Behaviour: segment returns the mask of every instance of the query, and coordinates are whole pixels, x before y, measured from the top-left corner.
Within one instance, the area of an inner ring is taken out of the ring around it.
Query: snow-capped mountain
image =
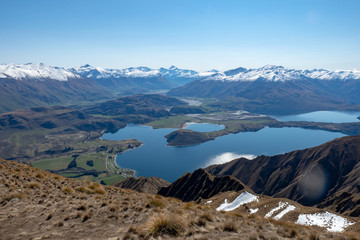
[[[83,77],[90,78],[106,78],[110,77],[116,73],[103,69],[99,67],[94,67],[88,64],[76,68],[72,68],[68,70],[72,72],[73,73],[79,75]]]
[[[268,65],[260,68],[249,69],[243,68],[239,68],[231,70],[224,72],[217,72],[216,74],[202,75],[206,77],[202,80],[233,81],[254,81],[258,80],[271,81],[284,81],[307,80],[353,80],[360,79],[360,71],[342,70],[333,71],[321,69],[305,70],[301,70],[289,69],[282,66]]]
[[[177,77],[184,77],[191,78],[196,77],[198,76],[198,72],[193,70],[181,69],[178,68],[172,65],[171,67],[167,69],[168,68],[160,68],[159,71],[164,77],[168,77],[172,78]]]
[[[79,78],[79,75],[73,73],[69,71],[59,67],[54,67],[45,65],[41,63],[39,64],[34,64],[31,63],[22,65],[8,64],[0,64],[0,78],[11,78],[19,80],[24,79],[32,79],[41,80],[50,79],[62,81],[66,81],[72,78]]]
[[[290,69],[282,66],[268,65],[258,68],[247,69],[241,67],[222,72],[217,70],[212,70],[204,72],[199,72],[192,70],[184,69],[180,69],[174,66],[167,68],[153,69],[146,67],[133,67],[122,69],[116,69],[95,67],[88,64],[75,68],[66,69],[59,67],[48,66],[44,64],[36,64],[31,63],[22,65],[8,64],[0,64],[0,78],[29,79],[39,79],[37,80],[52,79],[66,81],[71,78],[75,78],[82,77],[96,79],[119,78],[142,78],[162,76],[170,81],[181,83],[187,83],[192,81],[201,79],[205,81],[207,80],[230,81],[253,81],[257,80],[274,81],[309,80],[355,80],[360,79],[360,71],[354,70],[340,70],[332,71],[323,69],[303,70]]]
[[[103,79],[110,78],[115,78],[130,77],[137,78],[152,77],[156,76],[160,74],[158,70],[151,69],[147,67],[134,67],[123,69],[108,69],[110,68],[102,69],[104,68],[89,66],[91,65],[87,64],[77,68],[72,68],[68,70],[70,71],[81,76],[89,78]]]
[[[197,80],[200,78],[198,72],[193,70],[184,69],[180,69],[174,66],[169,67],[171,68],[160,68],[159,71],[162,76],[177,86],[185,85],[186,84],[192,81]]]

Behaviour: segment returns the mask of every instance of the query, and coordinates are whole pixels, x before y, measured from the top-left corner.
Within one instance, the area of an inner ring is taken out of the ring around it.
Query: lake
[[[273,155],[316,146],[339,137],[345,136],[344,134],[319,130],[314,130],[295,128],[265,128],[256,132],[245,132],[218,137],[215,140],[196,145],[184,147],[169,147],[164,136],[176,129],[152,129],[151,127],[138,125],[129,125],[113,134],[110,133],[104,134],[103,139],[116,140],[120,140],[134,138],[141,141],[145,144],[139,148],[119,154],[116,161],[118,166],[136,170],[136,176],[157,176],[172,182],[181,176],[186,172],[191,172],[198,168],[207,166],[212,164],[225,162],[238,157],[243,156],[250,158],[261,155]],[[323,115],[316,113],[322,118],[329,112],[323,112]],[[219,125],[211,126],[208,127],[219,127]]]

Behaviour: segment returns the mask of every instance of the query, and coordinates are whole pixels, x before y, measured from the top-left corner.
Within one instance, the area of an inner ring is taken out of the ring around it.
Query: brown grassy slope
[[[357,239],[345,234],[324,233],[312,228],[271,221],[256,217],[248,217],[241,214],[218,212],[211,208],[191,203],[184,203],[175,199],[121,189],[111,186],[105,187],[95,183],[77,181],[69,179],[44,171],[10,161],[0,160],[0,233],[1,239],[260,239],[287,239],[291,238],[306,239]]]

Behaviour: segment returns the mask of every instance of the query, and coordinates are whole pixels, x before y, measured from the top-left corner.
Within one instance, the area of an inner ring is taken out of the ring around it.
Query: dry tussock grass
[[[239,227],[238,226],[236,222],[234,221],[228,220],[223,224],[222,228],[224,231],[231,232],[237,232]]]
[[[62,190],[64,193],[70,194],[74,193],[74,189],[70,187],[63,187]]]
[[[27,187],[32,189],[39,188],[40,188],[40,184],[37,182],[31,182],[27,184]]]
[[[9,193],[11,194],[7,194],[3,196],[0,203],[2,204],[6,202],[8,202],[14,199],[19,199],[20,201],[23,197],[24,199],[24,194],[20,193]]]
[[[150,199],[145,206],[147,208],[156,207],[160,208],[164,208],[166,204],[165,205],[165,201],[160,198],[152,198],[154,199]]]
[[[157,214],[153,216],[152,216],[146,224],[145,228],[149,235],[156,237],[161,236],[167,235],[175,237],[179,236],[184,231],[186,226],[185,221],[177,216],[173,215],[166,214]]]

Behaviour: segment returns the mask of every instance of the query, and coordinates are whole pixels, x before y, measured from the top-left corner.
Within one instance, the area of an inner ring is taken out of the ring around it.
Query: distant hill
[[[230,175],[237,178],[252,189],[257,193],[275,197],[279,197],[291,199],[307,206],[318,206],[356,217],[360,216],[360,136],[353,136],[340,138],[316,147],[273,156],[260,156],[251,161],[244,158],[237,159],[225,164],[209,166],[205,169],[216,176],[221,176]]]
[[[173,97],[166,96],[157,94],[140,94],[138,95],[133,95],[120,98],[84,107],[83,111],[90,114],[99,114],[112,116],[123,115],[133,115],[138,117],[142,115],[150,117],[161,117],[170,115],[170,108],[176,106],[181,105],[185,105],[186,103]]]

